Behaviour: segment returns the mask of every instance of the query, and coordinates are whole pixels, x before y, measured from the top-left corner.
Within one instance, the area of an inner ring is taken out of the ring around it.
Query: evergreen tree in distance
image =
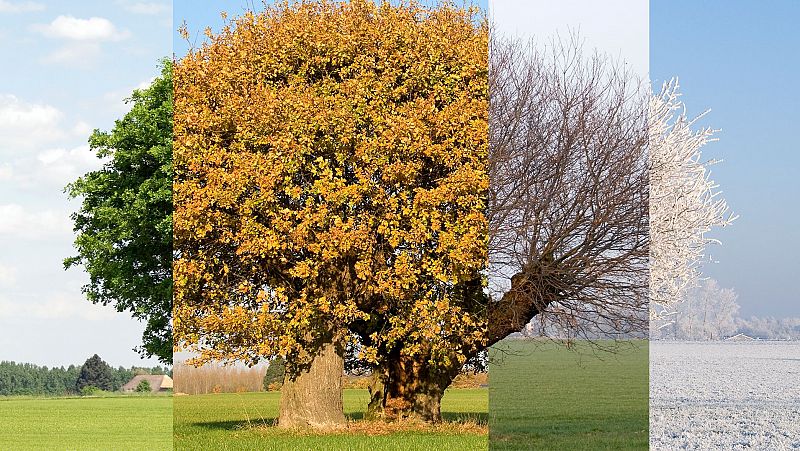
[[[263,388],[268,391],[270,390],[270,386],[274,384],[283,384],[285,373],[285,360],[279,356],[272,360],[269,364],[263,380]]]
[[[113,390],[113,377],[111,367],[96,354],[95,354],[87,360],[82,367],[76,383],[76,390],[80,393],[84,387],[94,387],[108,391]]]

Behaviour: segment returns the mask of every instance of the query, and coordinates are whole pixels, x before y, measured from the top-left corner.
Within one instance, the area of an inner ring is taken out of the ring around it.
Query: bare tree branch
[[[576,35],[567,40],[557,40],[543,49],[496,37],[490,47],[490,186],[488,216],[489,222],[489,345],[522,328],[538,315],[560,323],[577,334],[591,329],[620,334],[647,329],[649,230],[648,219],[647,92],[642,83],[621,65],[598,53],[586,58]]]

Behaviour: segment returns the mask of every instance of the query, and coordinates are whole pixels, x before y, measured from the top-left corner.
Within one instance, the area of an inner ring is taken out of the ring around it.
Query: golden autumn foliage
[[[459,360],[485,338],[485,307],[463,299],[458,285],[479,280],[487,261],[486,220],[488,133],[488,25],[476,10],[445,5],[434,8],[357,0],[283,3],[237,18],[202,46],[175,63],[174,166],[174,244],[178,256],[174,264],[174,328],[176,347],[198,352],[198,360],[241,360],[253,363],[279,354],[295,360],[325,341],[360,336],[361,358],[375,364],[388,349],[400,349],[405,356],[423,355],[430,360]]]

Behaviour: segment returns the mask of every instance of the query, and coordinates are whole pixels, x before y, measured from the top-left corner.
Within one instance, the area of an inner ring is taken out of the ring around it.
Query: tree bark
[[[368,387],[370,398],[365,414],[364,419],[369,420],[376,420],[384,418],[385,387],[383,381],[383,377],[377,369],[372,373]]]
[[[498,302],[491,302],[487,300],[488,305],[487,320],[487,348],[495,344],[509,335],[521,331],[535,316],[539,314],[552,303],[559,299],[558,285],[556,280],[548,280],[543,267],[539,265],[528,265],[511,278],[511,287]]]
[[[347,424],[343,411],[343,391],[342,382],[344,367],[344,360],[342,348],[334,343],[325,343],[308,367],[298,370],[293,368],[287,363],[287,371],[281,391],[279,422],[279,427],[286,428],[303,428],[326,429],[341,427]]]
[[[387,419],[414,419],[435,423],[441,421],[441,400],[446,389],[458,374],[461,368],[456,366],[435,368],[427,364],[428,359],[418,357],[414,359],[400,355],[391,356],[386,369],[384,411]],[[519,332],[533,318],[559,297],[559,292],[555,284],[549,283],[541,265],[528,265],[512,278],[511,288],[497,303],[490,303],[479,284],[474,287],[471,297],[482,297],[484,304],[488,304],[486,342],[481,349],[464,350],[468,358],[515,332]]]
[[[387,420],[417,420],[432,423],[442,422],[441,409],[441,401],[445,390],[458,372],[458,368],[435,369],[424,363],[428,359],[415,359],[405,356],[399,356],[388,363],[384,395],[384,415]]]

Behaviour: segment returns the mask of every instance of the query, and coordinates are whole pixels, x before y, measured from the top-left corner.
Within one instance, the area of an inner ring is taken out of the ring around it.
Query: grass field
[[[527,340],[506,340],[495,347],[506,352],[493,352],[489,371],[490,401],[490,450],[648,450],[648,348],[646,340],[621,343],[613,353],[598,350],[584,342],[578,342],[576,350],[569,350],[550,342]]]
[[[380,433],[376,431],[368,433],[341,432],[321,435],[283,431],[273,427],[278,413],[279,392],[223,394],[180,396],[174,398],[174,425],[176,450],[340,450],[438,450],[487,450],[487,435],[451,424],[433,430]],[[451,389],[444,395],[442,410],[444,419],[449,422],[461,421],[487,423],[487,389]],[[344,395],[344,408],[349,419],[356,421],[361,419],[368,400],[367,390],[347,389]]]
[[[33,450],[172,450],[172,396],[117,396],[113,397],[55,398],[0,398],[0,448],[4,451]]]

